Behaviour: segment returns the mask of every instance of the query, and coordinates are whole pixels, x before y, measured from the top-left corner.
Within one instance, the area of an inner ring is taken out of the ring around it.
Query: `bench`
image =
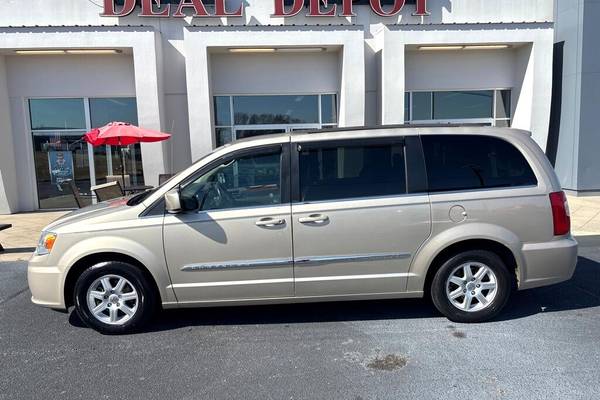
[[[12,227],[12,224],[0,224],[0,231],[2,231],[8,229]],[[5,251],[0,242],[0,252]]]

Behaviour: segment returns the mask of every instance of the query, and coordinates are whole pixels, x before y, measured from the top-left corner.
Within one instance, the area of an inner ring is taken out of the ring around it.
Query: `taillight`
[[[560,191],[561,192],[554,192],[549,194],[553,217],[554,235],[564,235],[569,233],[570,229],[570,218],[568,205],[566,196],[564,192]]]

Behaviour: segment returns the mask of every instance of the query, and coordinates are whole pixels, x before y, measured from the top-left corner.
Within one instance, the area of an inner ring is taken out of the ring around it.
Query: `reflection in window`
[[[213,101],[215,129],[215,142],[218,147],[240,138],[296,130],[336,127],[338,120],[337,94],[321,94],[319,95],[270,95],[214,96]]]
[[[130,123],[134,125],[138,124],[136,98],[91,98],[89,101],[90,107],[91,127],[94,128],[102,127],[110,122],[116,121]]]
[[[77,129],[86,129],[84,103],[83,99],[77,98],[72,99],[29,99],[31,128],[34,130],[54,130]]]
[[[318,96],[314,95],[279,96],[276,95],[272,96],[233,96],[234,114],[234,122],[238,125],[269,124],[287,124],[310,123],[318,123],[319,119]]]
[[[182,189],[181,194],[182,201],[186,208],[191,209],[207,210],[230,209],[234,208],[267,206],[281,203],[281,191],[280,152],[273,152],[266,154],[260,154],[243,157],[223,164],[208,172]]]
[[[400,144],[373,145],[313,148],[305,148],[300,154],[300,187],[301,201],[315,201],[406,194],[404,151],[404,146]]]
[[[456,91],[452,92],[433,92],[433,120],[454,119],[479,118],[491,118],[493,115],[493,91]]]
[[[423,91],[407,92],[405,99],[405,121],[444,121],[469,122],[469,120],[476,120],[481,123],[498,126],[510,126],[511,112],[511,90],[483,90],[461,91]]]

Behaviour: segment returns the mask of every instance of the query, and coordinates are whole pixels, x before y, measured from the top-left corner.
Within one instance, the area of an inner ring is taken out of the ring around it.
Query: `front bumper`
[[[527,289],[549,285],[565,281],[571,278],[574,272],[577,261],[577,254],[578,244],[574,238],[570,237],[545,243],[529,243],[523,245],[522,251],[524,262],[520,276],[519,289]]]
[[[33,255],[29,262],[27,275],[29,287],[32,294],[32,302],[38,305],[62,310],[66,309],[64,295],[64,273],[62,269],[56,266],[52,266],[42,265],[42,261],[45,256],[39,256]]]

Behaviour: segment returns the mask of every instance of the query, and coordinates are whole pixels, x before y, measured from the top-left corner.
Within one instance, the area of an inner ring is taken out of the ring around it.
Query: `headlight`
[[[52,249],[57,238],[57,234],[50,232],[42,232],[42,233],[37,246],[36,251],[37,255],[45,255],[50,253]]]

